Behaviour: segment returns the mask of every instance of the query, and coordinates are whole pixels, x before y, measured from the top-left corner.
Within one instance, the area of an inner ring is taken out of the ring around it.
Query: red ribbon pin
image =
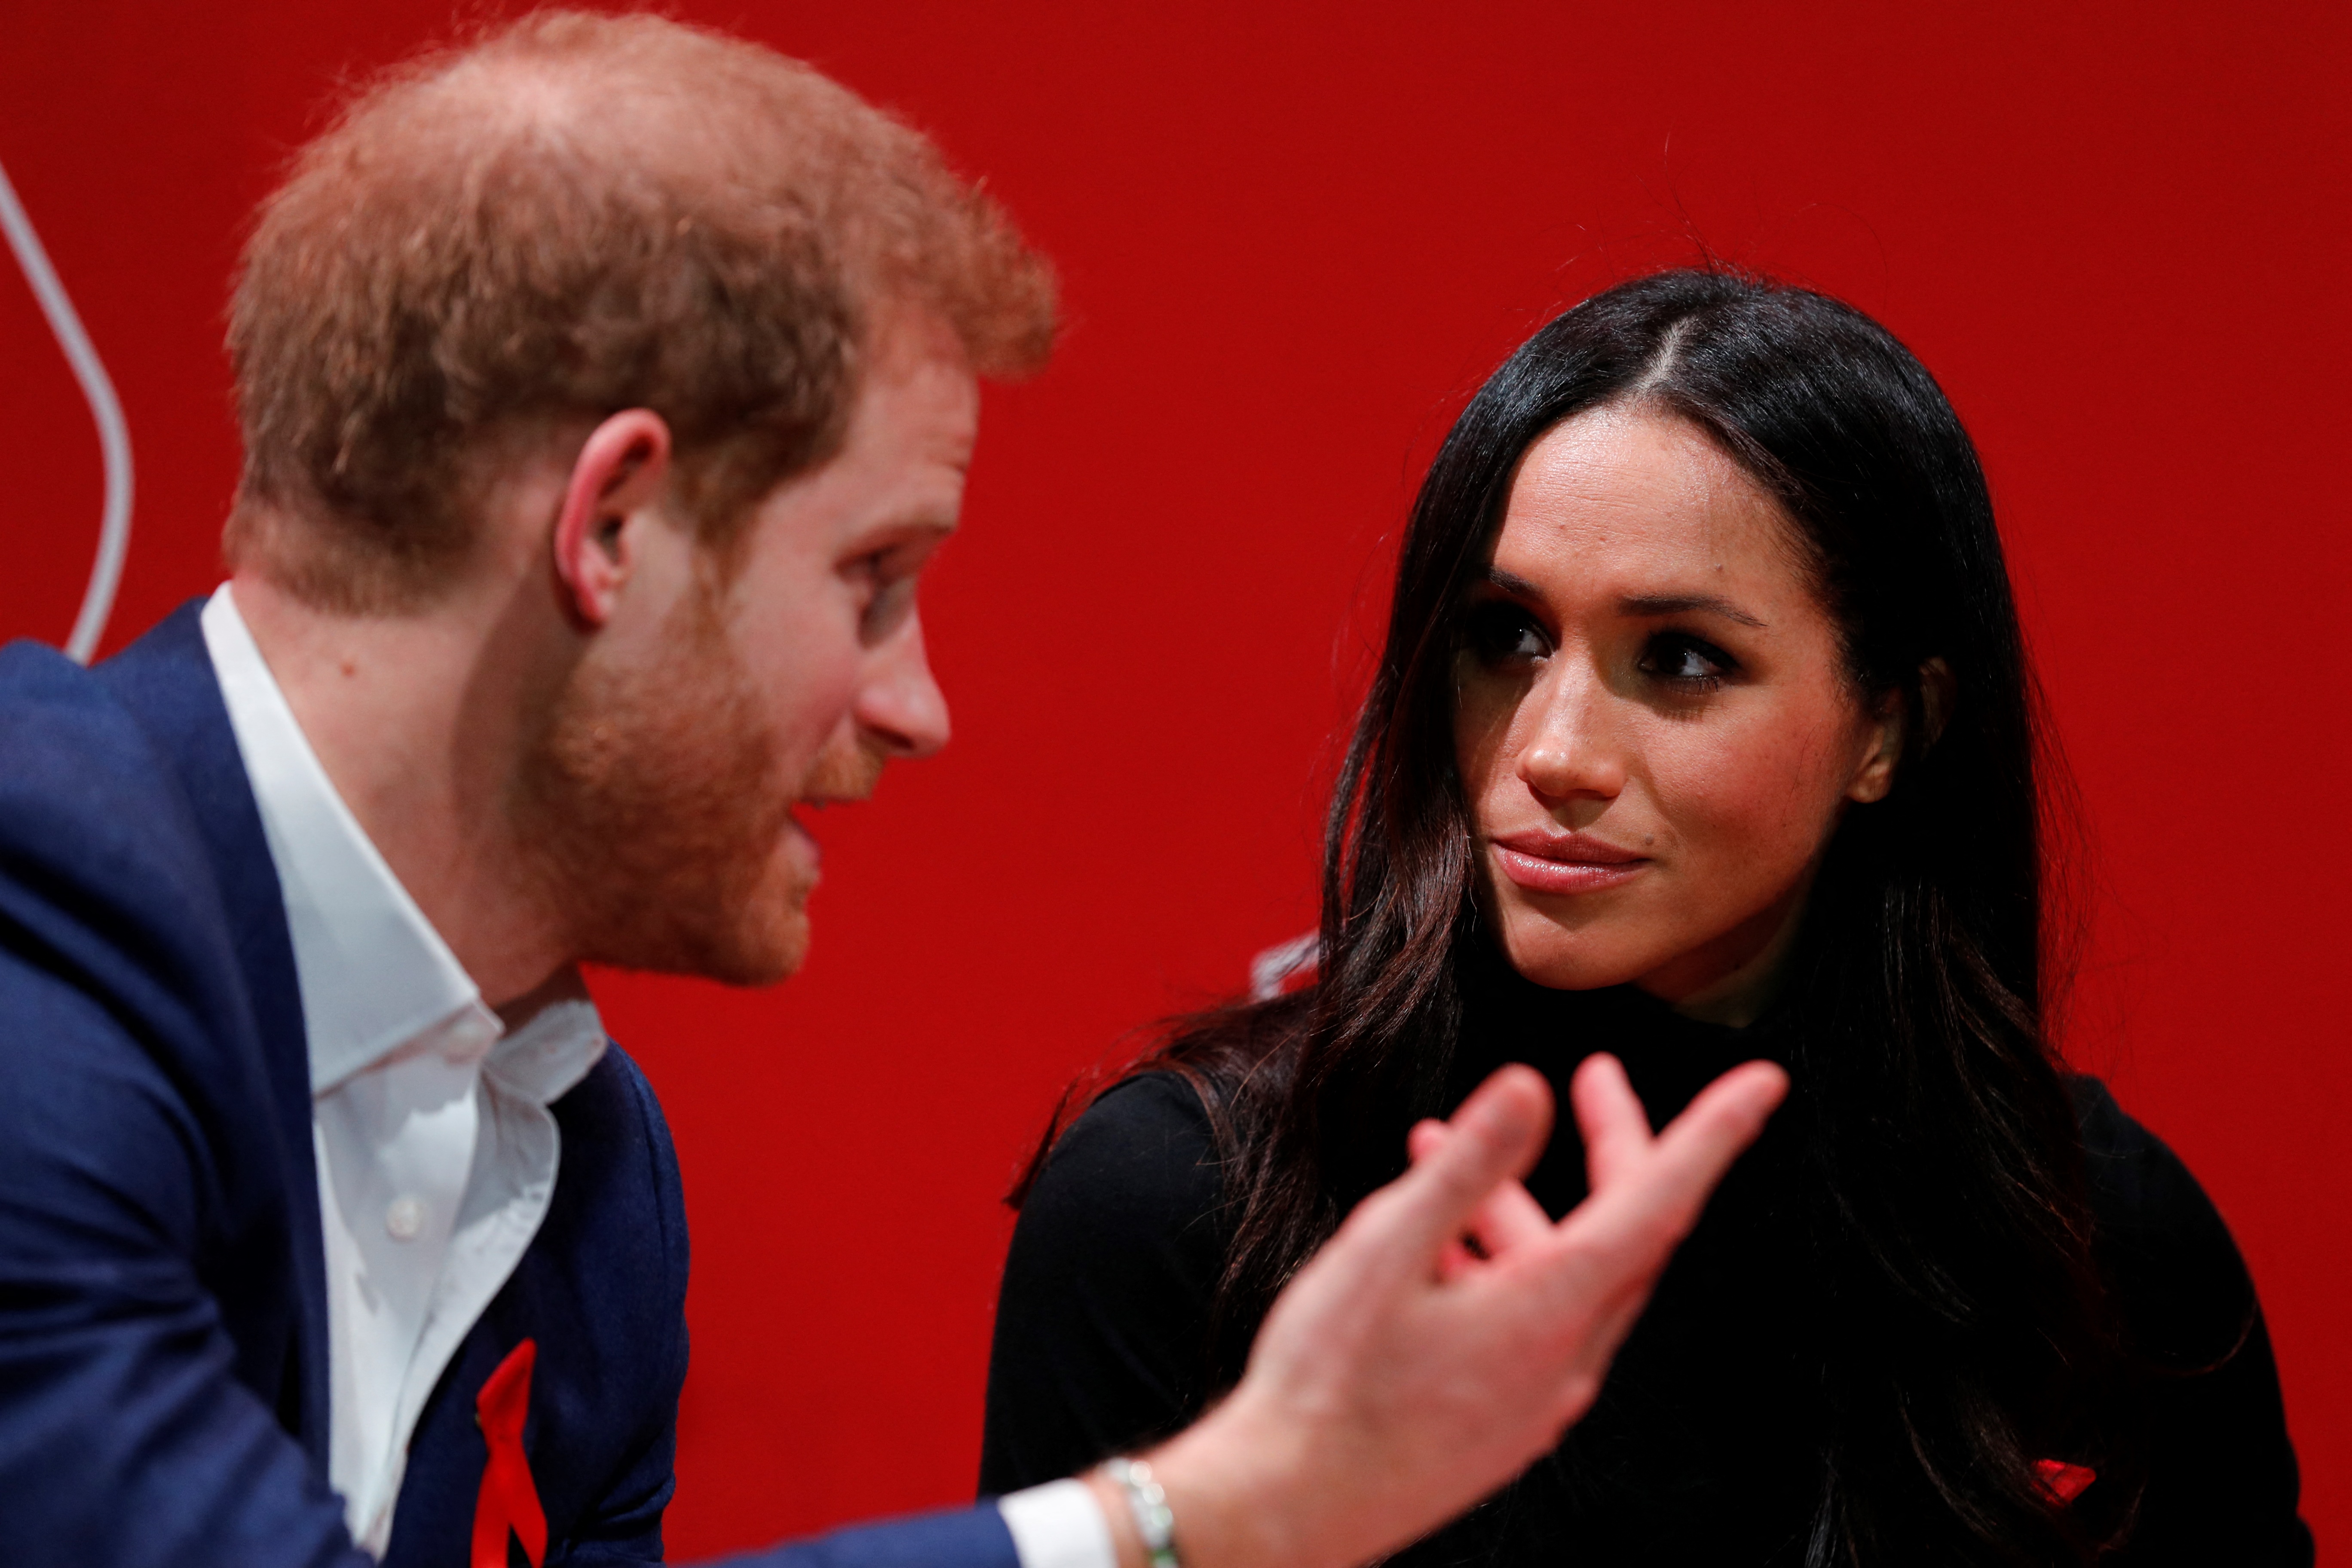
[[[2037,1477],[2046,1492],[2063,1505],[2069,1504],[2096,1479],[2095,1471],[2090,1468],[2070,1464],[2053,1458],[2041,1458],[2032,1462]]]
[[[536,1352],[535,1340],[525,1338],[491,1373],[477,1396],[478,1421],[488,1446],[488,1458],[479,1491],[472,1535],[470,1568],[509,1568],[508,1542],[509,1531],[520,1540],[531,1568],[539,1568],[546,1550],[547,1525],[524,1451],[523,1435]]]

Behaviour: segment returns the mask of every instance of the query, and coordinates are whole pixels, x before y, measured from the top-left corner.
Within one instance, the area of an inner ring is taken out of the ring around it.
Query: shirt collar
[[[545,1106],[562,1097],[594,1067],[605,1048],[608,1038],[593,1003],[569,999],[547,1005],[494,1047],[485,1063],[484,1073],[509,1093]]]
[[[311,1089],[320,1095],[432,1031],[441,1050],[489,1055],[489,1071],[508,1087],[544,1104],[578,1081],[601,1055],[605,1038],[592,1005],[575,1002],[549,1006],[509,1040],[473,982],[369,839],[320,763],[224,584],[201,613],[203,633],[254,795],[282,890],[308,1037]]]

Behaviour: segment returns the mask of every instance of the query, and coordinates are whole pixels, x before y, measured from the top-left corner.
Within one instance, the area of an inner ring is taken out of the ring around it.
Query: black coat
[[[1561,1446],[1511,1488],[1397,1559],[1413,1563],[1801,1564],[1822,1488],[1820,1366],[1839,1349],[1825,1342],[1793,1227],[1803,1174],[1779,1125],[1728,1175],[1615,1362],[1599,1401]],[[1180,1428],[1214,1394],[1209,1310],[1228,1241],[1207,1113],[1183,1079],[1155,1072],[1123,1082],[1089,1109],[1059,1142],[1022,1210],[1003,1279],[988,1389],[982,1486],[997,1492],[1056,1476]],[[2223,1223],[2185,1167],[2091,1079],[2074,1081],[2102,1261],[2131,1343],[2160,1369],[2146,1392],[2148,1475],[2138,1525],[2117,1563],[2284,1565],[2312,1563],[2272,1352],[2247,1273]],[[1501,1060],[1524,1059],[1546,1073],[1565,1105],[1568,1077],[1588,1051],[1618,1054],[1655,1124],[1664,1125],[1717,1073],[1766,1049],[1751,1032],[1694,1024],[1630,989],[1577,995],[1519,985],[1526,997],[1474,999],[1465,1034],[1462,1089]],[[1585,1194],[1581,1145],[1566,1125],[1528,1184],[1556,1217]]]

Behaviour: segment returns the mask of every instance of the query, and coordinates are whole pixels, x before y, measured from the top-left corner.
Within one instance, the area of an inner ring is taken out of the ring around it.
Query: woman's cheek
[[[1700,923],[1737,924],[1779,896],[1803,873],[1819,838],[1819,773],[1809,741],[1782,723],[1758,723],[1738,736],[1698,737],[1655,773],[1662,817],[1675,837],[1684,900],[1706,911]],[[1695,931],[1688,935],[1694,946],[1718,932]]]
[[[1513,772],[1508,742],[1517,705],[1491,689],[1488,682],[1473,679],[1457,684],[1454,737],[1458,774],[1475,825],[1483,830],[1487,825],[1491,795],[1499,782]]]

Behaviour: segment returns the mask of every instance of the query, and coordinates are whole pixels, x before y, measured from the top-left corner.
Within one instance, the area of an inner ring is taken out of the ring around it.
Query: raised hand
[[[1551,1447],[1592,1402],[1612,1357],[1713,1186],[1780,1101],[1788,1080],[1777,1066],[1751,1062],[1718,1079],[1656,1138],[1616,1061],[1597,1056],[1580,1068],[1570,1092],[1587,1150],[1591,1194],[1555,1226],[1519,1184],[1549,1132],[1552,1097],[1541,1076],[1521,1066],[1496,1072],[1445,1123],[1425,1122],[1412,1134],[1412,1170],[1366,1199],[1276,1301],[1234,1393],[1201,1422],[1150,1457],[1174,1510],[1187,1568],[1342,1568],[1393,1551],[1473,1505]],[[1117,1506],[1109,1509],[1124,1561],[1137,1552]]]

